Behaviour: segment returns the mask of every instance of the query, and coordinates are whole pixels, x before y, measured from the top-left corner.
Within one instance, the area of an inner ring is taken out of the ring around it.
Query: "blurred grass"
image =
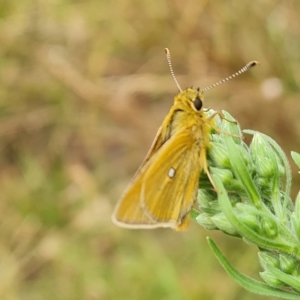
[[[110,221],[111,211],[122,191],[142,160],[177,91],[168,69],[163,49],[168,46],[172,55],[174,69],[182,87],[194,85],[204,87],[234,72],[252,59],[261,61],[261,66],[206,94],[206,106],[227,110],[239,120],[243,128],[260,130],[276,139],[288,154],[292,150],[299,151],[300,132],[298,87],[300,83],[300,1],[255,1],[127,1],[58,1],[26,0],[21,1],[1,1],[0,6],[0,184],[1,193],[0,210],[0,250],[1,258],[0,281],[0,299],[6,299],[198,299],[253,299],[253,295],[243,290],[228,278],[208,249],[205,239],[206,235],[213,236],[229,256],[232,263],[247,274],[256,276],[259,270],[255,249],[241,242],[214,232],[208,232],[193,223],[188,233],[177,233],[170,230],[130,231],[117,228]],[[294,194],[299,190],[299,180],[295,171]]]

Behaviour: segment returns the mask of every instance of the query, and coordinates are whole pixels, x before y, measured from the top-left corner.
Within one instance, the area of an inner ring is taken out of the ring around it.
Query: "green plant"
[[[218,189],[218,193],[212,190],[209,184],[200,186],[198,201],[201,212],[194,215],[196,221],[207,229],[212,230],[216,229],[228,234],[242,239],[246,242],[255,245],[259,248],[258,257],[263,270],[260,274],[265,283],[250,278],[238,272],[228,261],[212,240],[208,237],[208,242],[216,257],[230,276],[243,287],[254,293],[267,296],[273,296],[286,299],[300,299],[300,277],[299,273],[300,249],[300,192],[294,204],[290,196],[291,186],[291,171],[287,158],[277,143],[269,137],[261,133],[250,130],[243,130],[244,133],[253,135],[252,141],[249,147],[241,138],[235,137],[243,135],[239,126],[225,121],[216,120],[217,124],[220,129],[220,134],[212,134],[211,143],[208,156],[212,175]],[[296,164],[300,167],[300,155],[293,151],[292,156]],[[234,120],[229,113],[223,112],[226,118]]]

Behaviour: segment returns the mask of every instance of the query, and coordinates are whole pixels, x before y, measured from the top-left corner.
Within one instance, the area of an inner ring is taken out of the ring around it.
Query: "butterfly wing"
[[[113,218],[114,222],[120,226],[132,228],[144,228],[167,227],[181,229],[185,229],[188,224],[188,220],[187,215],[193,204],[197,193],[199,175],[201,170],[201,164],[199,164],[199,143],[190,131],[183,131],[174,135],[168,140],[154,153],[147,160],[144,165],[142,165],[117,206]],[[198,149],[193,148],[198,146]]]
[[[167,137],[165,132],[163,132],[163,126],[161,126],[158,131],[148,152],[146,156],[136,172],[129,184],[129,185],[133,184],[144,168],[144,167],[154,154],[161,148],[165,141],[169,137]]]
[[[171,138],[166,146],[162,148],[160,156],[164,158],[151,164],[145,175],[145,179],[141,193],[141,204],[148,216],[155,220],[160,227],[176,227],[178,230],[180,226],[186,227],[185,224],[188,220],[187,215],[193,204],[197,195],[199,177],[201,169],[201,165],[199,159],[200,150],[199,145],[190,131],[184,131]]]

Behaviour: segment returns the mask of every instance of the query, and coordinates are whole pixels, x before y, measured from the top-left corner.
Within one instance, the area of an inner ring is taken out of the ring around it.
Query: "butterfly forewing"
[[[143,227],[147,228],[150,226],[155,224],[155,222],[149,218],[140,204],[140,196],[144,175],[144,173],[141,173],[141,176],[137,177],[135,183],[134,181],[134,186],[132,186],[127,190],[117,206],[115,211],[113,215],[113,219],[116,224],[123,227],[134,228],[143,228]]]
[[[160,226],[173,227],[180,225],[185,215],[189,212],[197,194],[198,182],[200,171],[200,165],[196,163],[199,159],[199,149],[194,149],[197,144],[189,130],[172,136],[159,151],[159,155],[165,158],[161,161],[155,160],[146,171],[141,193],[141,203],[147,215],[157,222]]]
[[[120,226],[133,228],[178,227],[184,222],[188,222],[186,215],[190,209],[193,203],[197,193],[198,181],[200,170],[200,165],[195,163],[198,159],[199,149],[192,149],[196,144],[194,138],[190,132],[186,131],[173,136],[155,153],[148,157],[147,155],[145,164],[140,167],[139,172],[135,175],[133,179],[116,209],[114,216],[115,222]],[[158,160],[157,156],[164,157],[164,160]]]

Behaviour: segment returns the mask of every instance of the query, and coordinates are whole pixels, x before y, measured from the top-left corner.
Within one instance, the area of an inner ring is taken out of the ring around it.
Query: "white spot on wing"
[[[174,178],[175,174],[175,169],[174,168],[170,168],[168,174],[169,178],[172,178],[170,179]]]

